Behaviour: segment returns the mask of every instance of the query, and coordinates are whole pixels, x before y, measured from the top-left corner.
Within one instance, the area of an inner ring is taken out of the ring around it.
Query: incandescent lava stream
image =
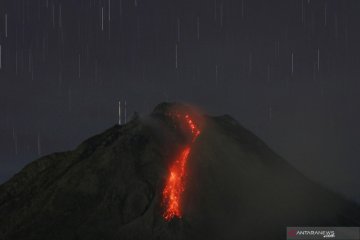
[[[181,206],[182,194],[185,190],[185,173],[186,165],[191,150],[192,144],[197,138],[200,134],[200,131],[198,127],[188,114],[183,115],[179,114],[175,114],[177,120],[185,123],[186,129],[190,130],[192,138],[190,143],[183,147],[180,152],[171,165],[169,169],[169,173],[167,177],[164,189],[162,195],[163,205],[165,206],[165,210],[163,216],[166,221],[169,221],[175,217],[180,218],[182,217],[182,211]]]

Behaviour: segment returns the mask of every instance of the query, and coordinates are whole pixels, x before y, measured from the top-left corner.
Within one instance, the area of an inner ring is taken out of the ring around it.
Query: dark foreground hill
[[[0,239],[27,239],[31,240],[60,239],[97,239],[280,239],[286,239],[286,226],[358,226],[360,217],[358,206],[308,180],[272,151],[259,139],[228,116],[216,117],[200,116],[196,119],[201,123],[201,134],[193,145],[186,168],[186,186],[181,204],[183,214],[181,219],[175,218],[169,221],[164,221],[163,214],[162,193],[169,166],[177,150],[187,140],[180,128],[169,118],[168,113],[180,106],[175,104],[161,104],[146,118],[135,118],[125,125],[112,127],[103,133],[86,140],[73,151],[52,154],[32,162],[0,188]],[[181,111],[193,111],[186,107],[181,107]]]

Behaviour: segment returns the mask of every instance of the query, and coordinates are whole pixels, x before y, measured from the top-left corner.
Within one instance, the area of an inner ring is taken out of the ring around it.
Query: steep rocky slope
[[[201,115],[187,106],[165,103],[157,106],[151,115],[143,118],[136,117],[127,124],[113,127],[104,132],[85,141],[74,150],[62,153],[55,153],[32,162],[6,183],[0,186],[0,239],[150,239],[285,239],[285,226],[339,225],[344,226],[359,225],[360,213],[358,206],[308,180],[285,161],[273,152],[259,139],[241,126],[229,116],[213,117]],[[174,218],[167,222],[163,217],[164,207],[162,203],[164,183],[168,175],[168,169],[178,150],[188,139],[181,126],[168,115],[175,110],[191,114],[201,128],[201,134],[193,144],[186,168],[185,189],[181,200],[182,218]]]

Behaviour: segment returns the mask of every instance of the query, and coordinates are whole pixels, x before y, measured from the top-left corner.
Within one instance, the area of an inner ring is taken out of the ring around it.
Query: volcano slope
[[[359,226],[359,207],[307,179],[280,157],[273,152],[259,139],[241,126],[229,116],[213,117],[198,114],[191,108],[178,104],[163,103],[156,107],[150,116],[143,118],[135,117],[125,125],[112,127],[103,133],[86,140],[73,151],[58,153],[43,157],[33,162],[0,187],[0,239],[8,240],[19,239],[39,240],[46,239],[166,239],[286,239],[286,226]],[[172,117],[174,112],[190,114],[202,133],[191,143],[191,147],[185,167],[184,184],[179,201],[181,214],[165,218],[166,206],[164,202],[164,191],[171,175],[169,171],[177,154],[189,143],[189,137],[179,119]]]

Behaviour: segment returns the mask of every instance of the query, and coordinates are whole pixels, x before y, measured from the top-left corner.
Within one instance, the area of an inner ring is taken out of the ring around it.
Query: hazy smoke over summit
[[[127,101],[129,117],[134,110],[144,116],[151,111],[153,105],[163,101],[179,101],[193,103],[215,115],[230,114],[245,126],[266,141],[271,147],[312,178],[345,193],[353,199],[360,199],[359,153],[358,141],[360,134],[359,77],[360,34],[358,30],[360,5],[358,1],[300,0],[296,1],[280,0],[135,0],[72,1],[60,0],[1,0],[0,8],[0,181],[4,182],[31,160],[43,155],[73,148],[83,139],[101,131],[117,122],[117,101]]]
[[[72,151],[52,154],[34,161],[6,183],[0,186],[0,238],[8,240],[23,239],[35,240],[50,239],[218,239],[285,239],[285,230],[287,226],[352,226],[359,223],[359,206],[307,179],[287,162],[272,151],[264,142],[227,115],[219,117],[202,116],[203,121],[199,122],[191,108],[177,104],[164,103],[159,105],[145,122],[140,118],[135,118],[124,125],[117,125],[85,141]],[[176,156],[188,143],[190,121],[180,121],[190,119],[197,125],[193,130],[190,126],[191,133],[199,129],[201,133],[192,144],[184,169],[173,163],[176,159],[180,165],[184,162]],[[180,203],[173,215],[168,215],[168,204],[162,204],[167,203]],[[184,181],[177,185],[179,177],[184,176]],[[175,184],[172,184],[171,176],[174,176]]]

